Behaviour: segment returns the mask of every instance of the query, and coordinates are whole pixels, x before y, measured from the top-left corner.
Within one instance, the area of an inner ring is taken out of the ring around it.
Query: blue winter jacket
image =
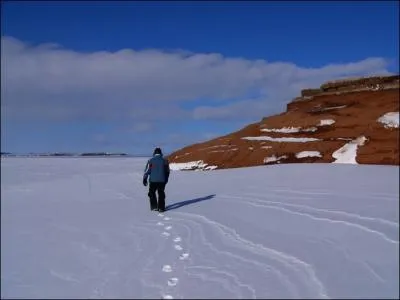
[[[146,165],[143,179],[147,182],[148,175],[150,178],[150,182],[162,182],[167,183],[168,181],[170,172],[168,160],[164,158],[161,154],[156,154],[150,159],[149,159]]]

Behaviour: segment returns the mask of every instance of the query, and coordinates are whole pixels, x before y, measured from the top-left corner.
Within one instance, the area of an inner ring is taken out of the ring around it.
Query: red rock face
[[[303,97],[297,98],[287,105],[287,111],[281,114],[264,118],[260,122],[252,124],[236,132],[206,142],[188,146],[173,153],[168,156],[170,163],[183,163],[202,160],[208,166],[216,166],[220,169],[254,166],[266,164],[287,163],[331,163],[347,149],[341,147],[356,149],[353,163],[368,164],[399,165],[399,127],[391,127],[377,120],[389,112],[399,112],[399,75],[387,77],[375,77],[326,83],[322,85],[320,89],[309,89],[302,93]],[[360,145],[355,145],[357,138]],[[352,141],[352,145],[344,146]],[[364,142],[362,137],[366,138]]]

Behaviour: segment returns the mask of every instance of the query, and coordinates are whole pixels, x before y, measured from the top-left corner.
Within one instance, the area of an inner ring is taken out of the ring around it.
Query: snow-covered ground
[[[204,172],[190,172],[174,171],[166,190],[168,210],[163,214],[150,211],[146,188],[142,184],[142,174],[146,160],[135,158],[3,158],[1,162],[1,298],[8,298],[282,298],[399,298],[399,174],[397,166],[382,166],[327,164],[289,164]]]

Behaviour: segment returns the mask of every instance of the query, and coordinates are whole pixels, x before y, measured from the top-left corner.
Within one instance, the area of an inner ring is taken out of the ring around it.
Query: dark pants
[[[157,209],[165,210],[165,192],[164,192],[166,184],[162,182],[150,182],[148,195],[150,200],[150,205],[151,209]],[[156,190],[158,194],[158,206],[157,203]]]

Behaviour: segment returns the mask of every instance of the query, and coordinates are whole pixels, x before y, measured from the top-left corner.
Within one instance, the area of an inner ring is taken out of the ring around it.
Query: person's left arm
[[[165,179],[165,183],[167,184],[168,182],[170,173],[169,162],[166,158],[164,163]]]

